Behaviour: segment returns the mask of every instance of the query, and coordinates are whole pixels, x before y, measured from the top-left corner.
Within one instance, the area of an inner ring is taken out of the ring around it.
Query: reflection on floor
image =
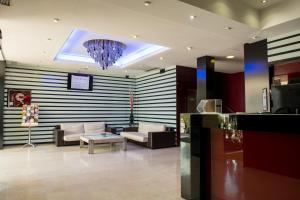
[[[139,200],[143,199],[152,200],[180,200],[180,171],[179,148],[172,148],[152,150],[130,144],[126,153],[117,149],[111,152],[108,147],[97,147],[96,154],[89,155],[86,148],[79,150],[78,146],[65,147],[57,148],[52,145],[41,145],[34,149],[23,149],[19,147],[8,148],[0,151],[0,200],[83,200],[83,199],[90,200]]]
[[[214,195],[215,199],[242,200],[299,200],[300,194],[300,180],[287,177],[259,170],[248,168],[243,168],[243,165],[241,161],[231,160],[213,160],[212,186],[212,190]]]

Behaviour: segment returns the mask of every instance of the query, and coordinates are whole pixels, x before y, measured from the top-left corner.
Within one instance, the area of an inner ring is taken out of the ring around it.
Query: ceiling
[[[280,2],[286,1],[284,0],[267,0],[266,3],[262,3],[262,0],[241,0],[248,4],[257,9],[263,9],[276,4]]]
[[[63,0],[32,0],[20,1],[14,0],[11,7],[0,6],[0,22],[3,35],[3,48],[7,60],[24,65],[50,67],[60,69],[75,70],[86,69],[88,64],[77,63],[59,62],[54,61],[55,56],[59,51],[73,30],[79,29],[96,33],[125,38],[133,40],[132,36],[137,35],[136,41],[169,47],[170,50],[148,58],[122,69],[107,70],[104,72],[99,68],[91,65],[88,70],[96,72],[116,75],[124,73],[135,75],[147,70],[174,65],[196,67],[196,58],[207,55],[216,56],[216,71],[231,73],[243,71],[243,44],[254,41],[251,37],[259,31],[246,25],[193,6],[174,0],[154,1],[150,6],[146,7],[143,0]],[[229,55],[234,55],[236,59],[230,60],[224,58]],[[60,19],[58,23],[53,22],[54,17]],[[198,16],[193,20],[188,17],[194,15]],[[232,27],[232,30],[225,30],[224,27]],[[188,46],[192,46],[192,51],[187,50]]]
[[[140,61],[147,57],[150,57],[165,51],[169,50],[169,48],[157,45],[146,43],[141,42],[134,39],[128,40],[128,38],[119,38],[121,37],[116,38],[109,35],[100,35],[92,32],[88,32],[83,30],[76,29],[72,31],[72,32],[68,38],[65,42],[63,46],[59,51],[59,52],[55,57],[55,61],[59,61],[64,62],[68,61],[77,62],[81,62],[85,64],[97,67],[100,65],[95,62],[93,58],[89,55],[85,46],[84,47],[84,42],[96,39],[108,40],[117,41],[123,44],[124,48],[121,57],[115,62],[113,66],[110,66],[110,70],[112,67],[117,68],[124,68]]]

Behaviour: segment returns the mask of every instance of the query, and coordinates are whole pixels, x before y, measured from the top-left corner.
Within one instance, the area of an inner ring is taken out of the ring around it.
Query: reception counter
[[[182,197],[186,199],[202,200],[215,199],[254,199],[259,199],[259,197],[253,197],[252,184],[259,185],[259,179],[263,177],[275,180],[281,179],[293,184],[292,187],[300,186],[300,115],[254,114],[188,114],[189,121],[186,124],[187,135],[191,138],[184,137],[182,141],[182,162],[186,162],[182,165],[182,184]],[[226,155],[222,161],[218,160],[218,168],[214,165],[215,146],[220,143],[223,137],[217,136],[224,133],[224,130],[232,132],[235,136],[237,132],[242,133],[242,147],[241,151],[236,151]],[[224,183],[213,184],[214,179],[222,179],[221,175],[217,173],[223,170],[219,168],[225,162],[225,167],[235,179],[240,180],[235,183],[230,179],[232,185],[228,187],[228,174],[224,175]],[[288,199],[300,199],[300,193],[295,190],[287,192],[288,196],[283,191],[282,195]],[[214,185],[219,185],[219,188],[227,188],[220,194],[215,194]],[[228,165],[228,160],[238,164],[232,166],[236,169],[231,171]],[[276,199],[272,194],[266,194],[261,199]],[[237,188],[234,193],[227,194],[231,187]],[[249,174],[252,174],[251,184],[247,183]],[[279,182],[273,189],[281,186]],[[268,189],[263,190],[263,185],[260,187],[264,192]],[[187,159],[191,160],[187,166]],[[214,169],[219,170],[215,174]],[[216,175],[212,179],[212,173]],[[190,155],[186,157],[187,151]],[[183,144],[188,142],[188,146]],[[185,149],[189,147],[189,152]],[[238,155],[235,159],[233,155]],[[222,138],[216,141],[216,138]],[[188,185],[186,181],[190,181]],[[243,184],[242,188],[239,184]]]

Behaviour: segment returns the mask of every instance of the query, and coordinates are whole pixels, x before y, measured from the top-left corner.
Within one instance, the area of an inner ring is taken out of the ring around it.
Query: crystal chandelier
[[[108,68],[110,66],[114,65],[117,60],[121,57],[126,46],[122,43],[117,41],[100,39],[93,39],[95,40],[91,40],[84,42],[83,46],[86,48],[88,53],[95,61],[97,63],[103,68],[103,70]]]

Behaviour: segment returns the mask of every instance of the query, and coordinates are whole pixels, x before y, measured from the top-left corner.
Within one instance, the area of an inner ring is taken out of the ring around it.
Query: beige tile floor
[[[89,155],[86,148],[79,150],[79,146],[63,147],[58,148],[53,145],[40,145],[34,149],[23,149],[19,146],[6,148],[0,151],[0,200],[180,200],[180,157],[179,148],[172,148],[152,150],[131,144],[128,147],[128,151],[124,152],[117,148],[110,152],[109,146],[101,146],[96,148],[95,154]]]

